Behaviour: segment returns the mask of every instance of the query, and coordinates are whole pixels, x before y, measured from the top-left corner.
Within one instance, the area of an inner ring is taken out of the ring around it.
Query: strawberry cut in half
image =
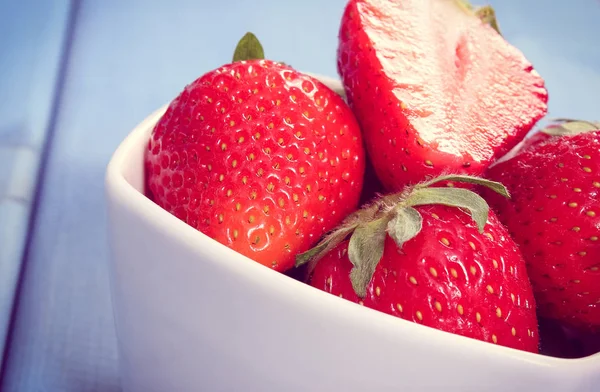
[[[363,130],[366,147],[380,180],[388,190],[393,191],[445,172],[479,175],[495,160],[503,155],[522,140],[538,120],[546,114],[548,96],[543,80],[523,54],[500,35],[491,7],[474,8],[463,0],[350,0],[344,12],[339,33],[338,66],[349,102]]]

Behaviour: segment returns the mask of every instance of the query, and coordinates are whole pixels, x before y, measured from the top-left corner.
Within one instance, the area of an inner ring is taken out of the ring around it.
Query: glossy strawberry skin
[[[266,60],[232,63],[207,73],[186,87],[170,105],[153,130],[146,155],[147,181],[152,197],[157,204],[208,236],[253,259],[278,271],[285,271],[294,264],[294,255],[307,249],[357,206],[362,188],[365,160],[359,127],[347,104],[336,94],[314,78],[299,73],[287,66]]]
[[[512,194],[511,200],[502,200],[486,192],[484,194],[521,248],[528,265],[529,274],[535,291],[540,315],[547,318],[558,320],[568,325],[586,328],[600,328],[600,246],[598,241],[600,221],[600,131],[570,137],[558,137],[533,146],[512,158],[491,168],[485,176],[504,184]]]
[[[516,246],[504,228],[492,213],[485,228],[485,234],[480,234],[469,215],[455,208],[435,205],[417,207],[423,218],[423,229],[416,237],[405,243],[401,251],[389,236],[386,240],[383,256],[367,289],[367,296],[361,300],[353,290],[349,276],[352,266],[347,255],[348,242],[343,242],[317,263],[309,281],[312,286],[351,301],[388,314],[444,331],[523,350],[538,352],[538,334],[535,303],[523,260]]]
[[[338,67],[350,103],[363,129],[366,146],[378,176],[390,192],[447,171],[469,174],[481,174],[493,161],[502,156],[523,139],[536,122],[547,113],[547,94],[543,80],[519,51],[510,45],[490,27],[464,12],[451,1],[431,0],[350,0],[343,15],[339,36]]]

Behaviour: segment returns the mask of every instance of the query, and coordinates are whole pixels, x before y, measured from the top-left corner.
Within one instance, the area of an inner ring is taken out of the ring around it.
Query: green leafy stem
[[[475,222],[479,232],[483,232],[489,213],[489,206],[482,197],[469,189],[450,187],[435,187],[434,185],[445,182],[463,182],[486,187],[508,198],[510,197],[506,188],[500,183],[473,176],[461,175],[443,175],[408,188],[403,192],[383,196],[347,217],[340,226],[329,233],[312,249],[296,256],[296,267],[308,263],[310,271],[321,258],[350,236],[348,247],[348,256],[353,266],[350,275],[353,288],[358,296],[363,299],[377,266],[383,256],[385,240],[389,234],[400,250],[405,243],[418,235],[422,228],[422,217],[415,207],[436,204],[459,208],[467,211]]]

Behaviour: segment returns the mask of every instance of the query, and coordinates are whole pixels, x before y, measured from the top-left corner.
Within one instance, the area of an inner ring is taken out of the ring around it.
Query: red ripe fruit
[[[490,168],[486,176],[505,185],[512,195],[510,201],[485,192],[485,196],[522,250],[533,286],[541,317],[557,320],[564,325],[578,328],[600,330],[600,216],[600,130],[570,136],[557,136],[535,145]]]
[[[492,9],[488,7],[475,9],[462,0],[349,0],[343,16],[339,36],[338,69],[343,81],[349,102],[363,130],[366,147],[380,180],[388,190],[401,190],[405,184],[413,184],[444,172],[480,174],[493,162],[519,143],[538,120],[546,114],[548,97],[543,80],[523,54],[505,40],[498,32]]]
[[[456,188],[429,188],[433,183],[447,180],[473,182],[473,177],[446,176],[396,195],[385,195],[366,208],[352,215],[317,247],[298,258],[300,263],[311,262],[310,285],[364,306],[432,328],[526,351],[537,352],[539,340],[534,297],[523,259],[516,245],[504,228],[480,196],[466,189]],[[500,184],[480,182],[497,190],[505,193]]]
[[[331,229],[356,208],[362,190],[365,159],[359,127],[350,109],[341,97],[317,80],[280,63],[262,59],[262,48],[254,36],[248,34],[239,44],[233,62],[205,74],[190,84],[172,102],[153,130],[146,155],[147,182],[155,203],[206,235],[262,264],[279,271],[287,270],[294,265],[294,256],[315,244],[324,233]]]

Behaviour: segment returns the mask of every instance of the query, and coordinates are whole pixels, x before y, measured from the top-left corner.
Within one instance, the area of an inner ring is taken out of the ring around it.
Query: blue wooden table
[[[303,70],[334,76],[338,22],[345,0],[314,0],[292,1],[264,0],[183,0],[173,1],[127,0],[0,0],[0,353],[4,352],[2,359],[0,390],[8,392],[50,391],[63,392],[113,392],[120,391],[116,347],[106,265],[108,255],[103,180],[105,167],[112,152],[134,125],[159,106],[169,101],[184,85],[208,70],[229,61],[236,40],[248,30],[259,35],[270,58],[278,59]],[[550,116],[600,119],[600,48],[596,45],[600,32],[600,3],[596,0],[575,0],[568,2],[493,0],[504,35],[527,55],[547,81],[550,94]]]

